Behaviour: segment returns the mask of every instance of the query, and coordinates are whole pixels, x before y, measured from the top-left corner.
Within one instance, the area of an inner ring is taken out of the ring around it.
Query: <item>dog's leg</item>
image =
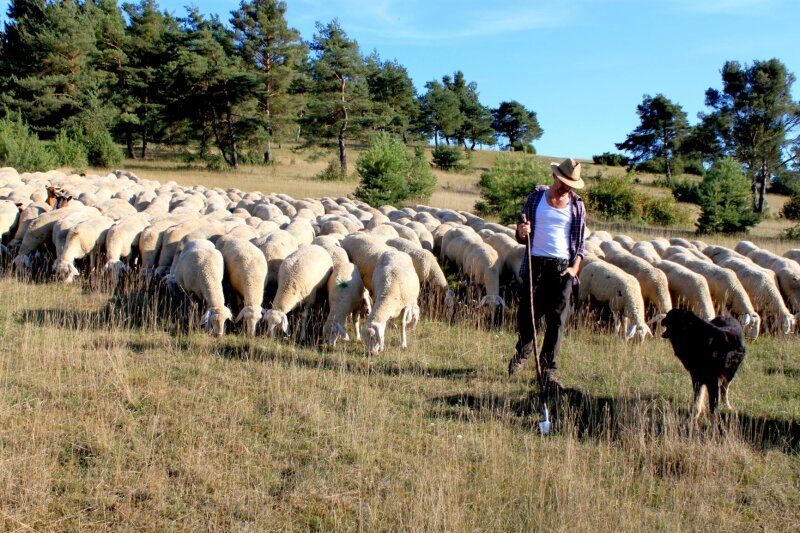
[[[706,386],[702,382],[696,381],[693,384],[695,395],[693,407],[693,414],[692,419],[696,424],[705,409]]]
[[[733,408],[729,400],[728,390],[730,383],[725,377],[721,377],[719,381],[720,385],[720,390],[721,402],[723,402],[728,410],[733,411]]]
[[[710,412],[712,418],[716,416],[718,408],[720,391],[719,382],[717,378],[706,383],[707,392],[708,392]]]

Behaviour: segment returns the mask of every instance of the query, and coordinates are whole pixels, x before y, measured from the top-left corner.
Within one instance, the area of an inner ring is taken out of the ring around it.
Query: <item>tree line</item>
[[[0,118],[20,119],[44,141],[65,134],[78,139],[103,139],[124,146],[128,158],[147,158],[152,143],[182,146],[200,158],[220,157],[233,169],[244,163],[271,163],[274,143],[288,142],[338,148],[340,167],[347,173],[347,142],[362,141],[381,131],[408,141],[428,140],[470,148],[500,143],[507,149],[532,151],[532,142],[543,135],[535,113],[514,100],[504,101],[494,110],[481,103],[476,82],[468,82],[461,70],[425,84],[425,91],[419,95],[405,67],[394,60],[384,60],[376,51],[365,56],[336,20],[317,24],[314,36],[306,42],[286,21],[287,3],[275,0],[242,0],[226,22],[217,15],[205,15],[192,6],[182,18],[161,10],[155,0],[119,3],[115,0],[11,0],[0,40]]]
[[[752,211],[762,213],[765,207],[764,197],[769,184],[786,186],[790,182],[800,183],[800,102],[792,101],[791,90],[795,77],[778,58],[764,61],[755,61],[750,65],[728,60],[721,69],[722,89],[709,88],[705,93],[705,103],[710,111],[699,113],[699,123],[691,127],[683,108],[662,94],[644,96],[637,108],[640,124],[616,147],[633,155],[626,161],[632,165],[644,165],[645,169],[665,173],[668,186],[673,187],[673,175],[686,169],[699,173],[725,158],[730,158],[739,162],[751,183]],[[606,153],[595,158],[602,162],[621,162],[619,155]]]

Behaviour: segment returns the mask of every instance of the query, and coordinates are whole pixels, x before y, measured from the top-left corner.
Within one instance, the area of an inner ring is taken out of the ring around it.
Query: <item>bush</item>
[[[782,238],[790,240],[800,240],[800,223],[790,228],[785,229],[781,234]]]
[[[79,141],[73,138],[65,130],[61,130],[52,142],[51,149],[57,161],[57,165],[63,167],[72,167],[75,173],[79,173],[85,171],[88,165],[88,155],[86,147]]]
[[[539,162],[537,158],[518,153],[500,153],[496,158],[495,165],[481,176],[479,183],[483,200],[475,204],[475,209],[485,215],[493,214],[498,215],[501,223],[506,224],[516,222],[526,198],[532,191],[536,185],[552,183],[552,173],[549,167]]]
[[[675,199],[671,197],[654,198],[646,195],[641,195],[642,199],[642,219],[649,224],[660,226],[668,226],[688,224],[690,220],[690,214],[684,207],[677,205]]]
[[[123,155],[121,150],[115,143],[109,131],[103,128],[94,128],[84,132],[84,136],[83,143],[87,150],[88,161],[90,165],[105,168],[112,168],[121,164],[123,160]]]
[[[792,196],[784,205],[781,210],[781,216],[786,219],[795,221],[800,220],[800,193]]]
[[[340,163],[338,159],[331,159],[324,170],[315,175],[315,179],[323,181],[342,181],[346,180],[347,176],[343,171]]]
[[[698,233],[734,233],[745,232],[760,220],[760,215],[752,211],[751,183],[742,170],[740,165],[734,159],[726,158],[716,163],[705,176],[700,186],[700,196],[699,203],[702,210],[701,215],[697,223]]]
[[[442,170],[449,171],[454,171],[462,169],[464,165],[462,164],[463,153],[460,147],[444,144],[440,144],[433,149],[432,156],[433,164]]]
[[[800,173],[789,171],[782,171],[772,179],[769,191],[774,194],[781,194],[789,196],[800,195]]]
[[[616,154],[608,152],[604,152],[603,154],[599,155],[594,155],[592,158],[594,163],[597,164],[611,166],[625,166],[629,164],[629,159],[621,154]]]
[[[615,176],[611,177],[602,177],[587,188],[585,200],[587,209],[605,218],[613,220],[634,220],[641,217],[641,206],[639,202],[639,196],[630,180],[627,176]]]
[[[429,199],[435,190],[437,185],[437,179],[428,162],[425,154],[425,150],[421,147],[416,147],[411,163],[408,185],[410,199],[424,200]]]
[[[0,165],[13,167],[19,172],[45,171],[57,167],[57,158],[21,120],[0,119]]]
[[[378,206],[386,204],[398,205],[410,198],[425,200],[429,198],[436,186],[436,178],[431,172],[423,151],[418,151],[412,156],[404,145],[387,134],[382,133],[375,136],[370,145],[369,149],[357,159],[357,171],[361,179],[360,183],[355,192],[355,196],[373,206]]]
[[[682,180],[675,178],[671,186],[672,196],[678,201],[690,203],[699,204],[700,198],[700,183],[687,179]]]

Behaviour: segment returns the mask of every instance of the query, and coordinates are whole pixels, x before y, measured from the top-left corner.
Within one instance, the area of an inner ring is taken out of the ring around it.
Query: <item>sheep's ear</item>
[[[211,310],[209,309],[203,316],[201,319],[200,326],[202,327],[206,327],[211,317]]]
[[[362,296],[363,302],[362,304],[365,309],[367,314],[370,314],[372,311],[372,304],[370,296],[368,290],[365,288],[363,291]]]
[[[752,318],[750,314],[745,314],[744,319],[743,317],[742,325],[746,327],[747,326],[752,322]]]
[[[289,327],[287,314],[283,314],[281,318],[281,326],[283,333],[288,335]]]
[[[244,318],[245,309],[244,307],[236,317],[234,321],[234,323],[238,323],[239,322]]]
[[[625,336],[625,339],[628,340],[632,338],[635,335],[637,326],[634,323],[628,330]]]

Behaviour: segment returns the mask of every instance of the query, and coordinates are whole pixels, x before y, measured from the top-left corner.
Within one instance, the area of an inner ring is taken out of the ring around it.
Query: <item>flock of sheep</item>
[[[122,273],[136,269],[141,276],[164,280],[174,298],[192,294],[205,306],[202,321],[217,337],[224,334],[226,321],[241,322],[244,334],[254,337],[261,322],[269,335],[289,334],[289,314],[300,315],[300,338],[306,338],[309,314],[316,304],[327,301],[327,316],[321,333],[329,344],[349,339],[347,319],[352,318],[356,340],[362,340],[370,354],[385,348],[387,322],[399,318],[402,347],[407,346],[407,332],[419,321],[421,300],[442,302],[451,309],[455,298],[442,267],[459,272],[463,281],[481,290],[478,306],[505,310],[508,297],[514,294],[526,248],[515,240],[514,230],[468,213],[419,205],[398,209],[388,205],[377,208],[349,198],[294,199],[286,195],[157,183],[120,170],[105,176],[76,176],[57,172],[18,174],[13,168],[0,169],[0,234],[3,256],[22,272],[40,264],[56,279],[70,284],[84,271],[104,273],[116,282]],[[644,338],[674,304],[688,306],[706,320],[725,310],[738,318],[751,338],[758,335],[762,322],[789,334],[797,322],[789,309],[800,312],[800,251],[794,250],[781,257],[743,240],[734,250],[681,239],[641,241],[597,231],[587,237],[578,300],[605,303],[611,310],[616,330],[627,338]],[[47,187],[57,187],[73,198],[56,210],[48,201]]]

